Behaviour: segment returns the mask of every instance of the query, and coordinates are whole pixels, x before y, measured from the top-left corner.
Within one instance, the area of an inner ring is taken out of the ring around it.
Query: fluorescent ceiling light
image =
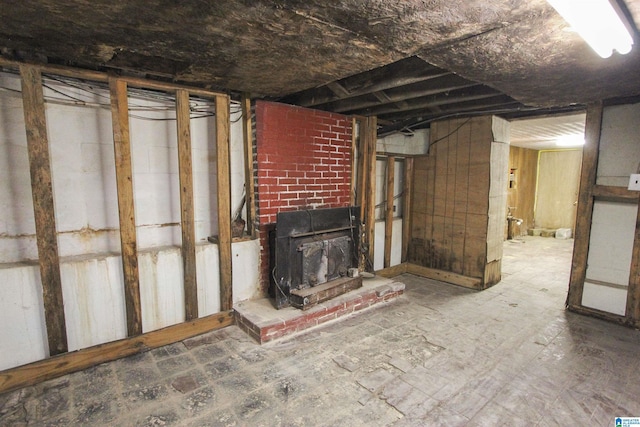
[[[631,51],[633,43],[632,37],[623,20],[608,0],[547,0],[570,25],[592,48],[602,58],[609,58],[615,50],[622,54],[626,54]]]
[[[584,134],[574,134],[572,135],[568,135],[560,136],[556,141],[556,146],[561,147],[577,147],[585,145]]]

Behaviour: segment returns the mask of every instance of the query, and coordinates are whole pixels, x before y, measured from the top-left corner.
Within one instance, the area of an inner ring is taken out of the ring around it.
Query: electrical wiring
[[[43,73],[43,87],[54,94],[60,95],[60,97],[45,93],[45,102],[60,105],[107,109],[111,108],[108,85],[97,82],[89,82],[79,79]],[[169,93],[160,92],[130,87],[128,91],[130,117],[137,119],[151,121],[175,121],[176,117],[154,117],[137,113],[175,113],[175,96]],[[211,100],[191,97],[189,101],[190,119],[198,119],[215,117],[215,105]],[[232,101],[230,111],[234,115],[241,112],[240,103]],[[0,86],[1,91],[21,94],[21,90]],[[140,103],[142,101],[164,104],[166,105],[156,105]],[[238,118],[230,122],[235,123],[242,119],[242,113]],[[17,73],[6,70],[1,70],[9,75]],[[73,90],[64,91],[65,87]],[[106,101],[101,103],[100,98]]]

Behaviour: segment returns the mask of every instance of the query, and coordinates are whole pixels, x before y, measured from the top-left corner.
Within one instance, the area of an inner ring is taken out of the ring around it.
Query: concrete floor
[[[227,426],[498,426],[613,425],[615,416],[640,416],[640,332],[564,311],[572,241],[529,237],[522,243],[505,242],[502,282],[487,291],[477,292],[408,275],[397,278],[407,284],[406,294],[392,302],[290,339],[258,346],[235,326],[0,396],[0,425]]]

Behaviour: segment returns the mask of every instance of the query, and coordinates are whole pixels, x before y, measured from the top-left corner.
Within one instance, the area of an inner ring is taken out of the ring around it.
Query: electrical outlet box
[[[640,174],[631,174],[630,177],[629,185],[628,186],[628,190],[636,191],[640,191]]]

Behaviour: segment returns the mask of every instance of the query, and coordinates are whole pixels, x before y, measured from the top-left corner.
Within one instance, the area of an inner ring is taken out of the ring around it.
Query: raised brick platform
[[[274,308],[270,300],[266,298],[239,302],[234,307],[237,325],[260,343],[265,343],[272,340],[297,333],[318,325],[343,317],[383,302],[389,301],[403,294],[405,287],[404,283],[381,277],[363,279],[362,287],[331,299],[304,311],[293,307],[278,310]]]

